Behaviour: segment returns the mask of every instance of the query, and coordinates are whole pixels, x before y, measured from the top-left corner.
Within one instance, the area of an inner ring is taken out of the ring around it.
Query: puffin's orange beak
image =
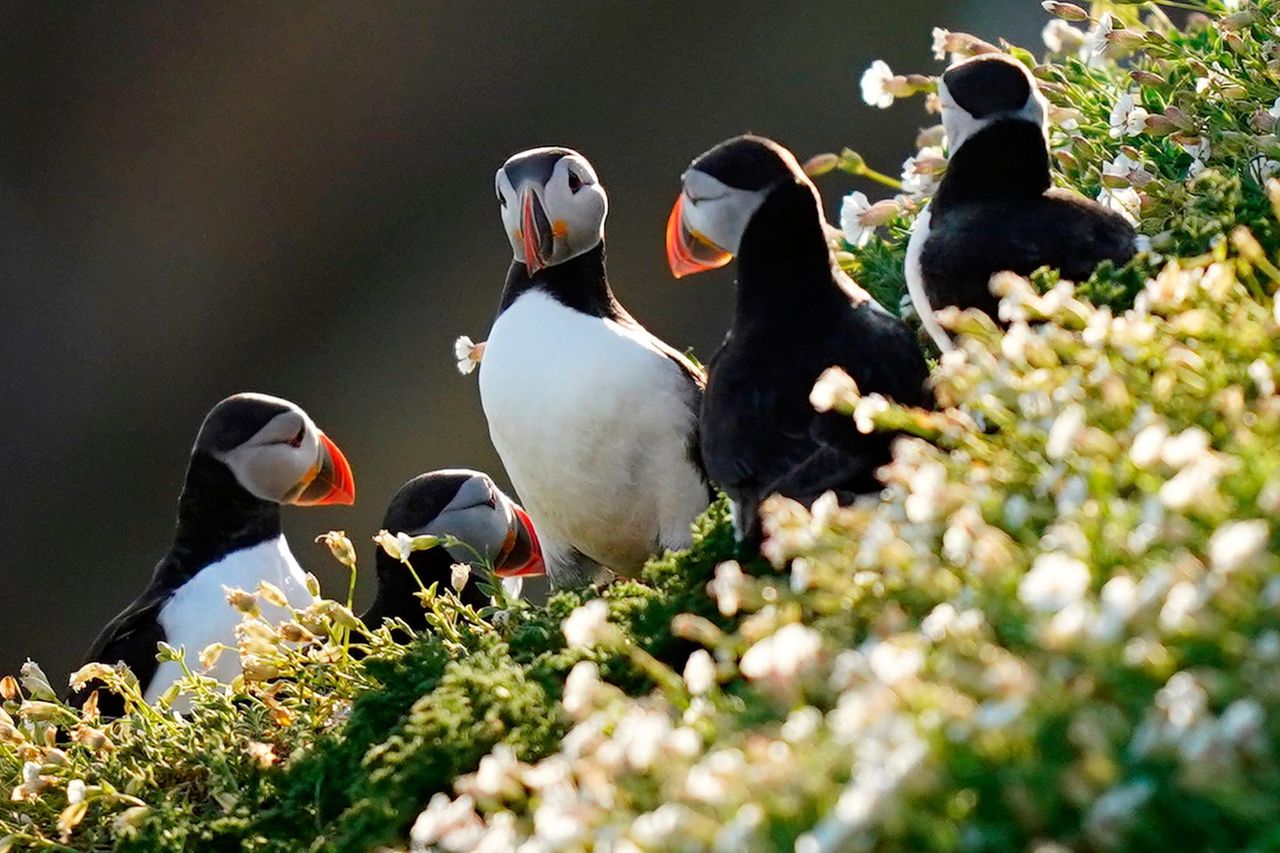
[[[522,508],[516,506],[514,510],[517,520],[515,527],[508,536],[494,568],[494,574],[500,577],[518,577],[542,575],[546,572],[539,541],[532,521]]]
[[[355,500],[355,489],[354,478],[349,464],[345,456],[334,442],[322,432],[318,434],[322,446],[321,458],[310,481],[291,503],[303,506],[336,504],[351,505]]]
[[[522,195],[521,208],[521,239],[523,243],[526,264],[530,277],[549,264],[554,247],[554,232],[541,202],[532,188],[527,188]]]
[[[666,235],[666,252],[672,274],[678,279],[686,276],[722,267],[730,262],[734,256],[702,235],[688,228],[685,222],[686,195],[682,192],[674,205],[667,224]]]

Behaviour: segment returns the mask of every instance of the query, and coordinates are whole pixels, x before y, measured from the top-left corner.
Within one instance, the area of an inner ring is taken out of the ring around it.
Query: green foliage
[[[934,372],[940,412],[905,411],[832,375],[825,396],[863,428],[903,431],[882,496],[847,507],[771,502],[764,559],[738,555],[723,500],[698,521],[692,550],[655,559],[639,580],[554,595],[542,608],[509,599],[494,585],[494,604],[477,613],[434,587],[422,593],[431,632],[401,643],[388,626],[371,632],[342,605],[325,600],[274,626],[254,613],[271,588],[239,594],[246,618],[236,643],[246,674],[227,691],[195,673],[181,683],[191,710],[174,715],[175,694],[146,706],[130,673],[97,666],[82,672],[125,694],[129,713],[112,722],[65,707],[37,666],[0,683],[0,775],[13,795],[0,803],[0,853],[11,848],[349,850],[411,844],[417,849],[577,849],[609,844],[615,849],[1272,849],[1280,839],[1280,563],[1274,519],[1280,511],[1280,322],[1274,301],[1280,240],[1267,159],[1280,156],[1270,112],[1280,91],[1279,7],[1274,2],[1210,3],[1208,19],[1177,32],[1149,5],[1119,4],[1109,57],[1081,57],[1075,44],[1036,68],[1055,107],[1051,136],[1058,182],[1120,205],[1136,203],[1151,250],[1120,270],[1107,266],[1076,286],[1048,271],[997,280],[1011,327],[963,313],[952,320],[960,345]],[[840,262],[887,307],[899,309],[907,235],[942,159],[927,131],[904,193]],[[839,167],[894,184],[847,151]],[[985,50],[971,35],[943,33],[943,44]],[[329,541],[340,560],[354,559],[342,536]],[[1145,115],[1115,109],[1125,93]],[[923,77],[898,86],[927,92]]]

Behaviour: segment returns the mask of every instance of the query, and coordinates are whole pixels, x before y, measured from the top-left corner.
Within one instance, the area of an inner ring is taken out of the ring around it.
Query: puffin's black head
[[[261,500],[302,505],[352,504],[355,497],[354,479],[349,464],[339,448],[320,430],[303,410],[287,400],[260,394],[241,393],[220,401],[207,415],[200,429],[193,450],[193,456],[204,454],[226,465],[242,488]]]
[[[945,72],[939,84],[943,121],[952,154],[980,130],[998,121],[1011,119],[1031,122],[1044,131],[1047,111],[1046,102],[1029,70],[1020,62],[1004,54],[989,53],[976,56],[957,63]]]
[[[608,204],[606,195],[591,164],[579,153],[564,147],[542,147],[528,150],[512,156],[498,171],[495,178],[496,191],[504,226],[516,260],[526,265],[531,276],[546,267],[561,263],[591,250],[601,242]]]
[[[738,251],[742,237],[753,215],[772,191],[780,185],[809,182],[793,153],[772,140],[754,135],[743,135],[723,142],[696,158],[682,177],[682,191],[669,218],[666,235],[667,255],[672,272],[677,278],[727,265]]]
[[[392,498],[383,520],[383,528],[391,532],[415,535],[452,536],[470,547],[451,549],[450,556],[454,561],[474,564],[489,563],[499,577],[539,575],[545,572],[539,541],[529,516],[499,489],[487,475],[473,470],[451,469],[422,474],[405,483]],[[411,560],[432,554],[432,552],[416,552]]]

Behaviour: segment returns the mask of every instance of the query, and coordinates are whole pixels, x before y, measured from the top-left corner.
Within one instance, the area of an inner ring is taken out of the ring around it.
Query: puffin
[[[840,269],[829,244],[819,195],[790,150],[767,138],[745,134],[723,142],[695,159],[683,176],[683,186],[667,223],[666,250],[672,274],[679,278],[724,266],[737,257],[736,301],[730,330],[708,367],[709,377],[700,412],[701,451],[709,476],[730,498],[736,537],[747,546],[758,547],[762,539],[758,504],[773,492],[808,503],[830,490],[844,500],[881,489],[876,470],[890,460],[891,434],[859,434],[851,418],[835,412],[817,413],[809,398],[816,381],[826,369],[835,366],[846,370],[864,394],[877,392],[905,406],[932,406],[926,363],[913,333]]]
[[[408,562],[422,583],[429,586],[433,581],[451,589],[451,566],[459,562],[477,571],[491,566],[495,575],[501,578],[519,578],[544,574],[545,570],[538,536],[527,513],[498,488],[489,476],[479,471],[463,469],[444,469],[421,474],[406,482],[393,496],[383,517],[383,529],[396,534],[449,536],[460,541],[461,545],[412,552]],[[386,619],[402,619],[415,633],[427,629],[425,612],[415,594],[419,591],[418,582],[404,565],[379,547],[376,554],[377,589],[374,602],[361,618],[369,627],[376,628]],[[478,609],[490,603],[473,576],[457,595],[462,603]]]
[[[582,154],[565,147],[541,147],[515,154],[496,172],[495,185],[501,220],[514,255],[479,367],[479,393],[492,440],[519,498],[537,527],[549,580],[555,589],[636,576],[652,554],[691,546],[691,524],[713,498],[699,457],[698,414],[704,383],[703,371],[636,321],[616,299],[606,272],[604,226],[609,201],[594,168]]]
[[[917,218],[908,247],[905,270],[910,298],[926,332],[943,353],[954,347],[933,311],[948,306],[981,310],[998,322],[998,300],[988,288],[992,275],[1006,270],[1025,276],[1044,266],[1055,268],[1068,280],[1086,280],[1103,260],[1124,265],[1136,252],[1136,232],[1121,214],[1073,192],[1052,187],[1047,132],[1047,102],[1027,67],[1010,56],[991,52],[963,60],[945,71],[937,87],[951,160],[930,206]]]
[[[156,662],[159,641],[183,649],[187,666],[199,672],[198,655],[214,642],[235,646],[235,628],[243,615],[227,602],[227,587],[254,591],[262,580],[277,586],[293,608],[304,608],[316,600],[282,532],[281,505],[351,505],[355,499],[354,477],[345,455],[299,406],[281,398],[255,393],[240,393],[220,401],[206,416],[195,440],[178,504],[174,539],[143,592],[105,627],[91,646],[83,662],[124,663],[134,672],[145,701],[152,703],[184,674],[176,661]],[[239,656],[227,652],[206,674],[226,684],[240,672]],[[121,716],[125,709],[122,697],[104,690],[99,695],[99,711],[107,716]],[[90,684],[68,697],[74,705],[81,706],[97,685]],[[285,609],[263,603],[263,616],[275,620],[287,618]]]

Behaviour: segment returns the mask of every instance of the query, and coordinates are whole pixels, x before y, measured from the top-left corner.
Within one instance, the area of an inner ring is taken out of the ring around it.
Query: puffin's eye
[[[573,171],[569,169],[568,174],[568,185],[571,192],[576,194],[583,187],[583,182],[579,176]]]
[[[305,436],[305,426],[300,428],[297,434],[287,442],[292,447],[299,448]]]

